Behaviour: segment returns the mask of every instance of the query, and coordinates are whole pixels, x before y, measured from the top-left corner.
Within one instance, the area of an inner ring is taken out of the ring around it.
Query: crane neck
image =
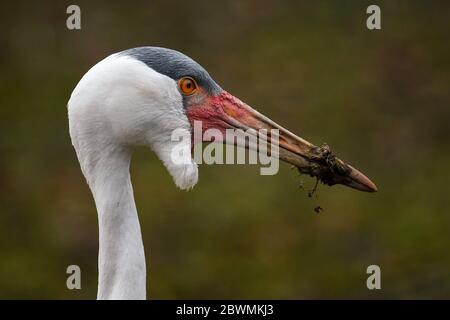
[[[90,159],[84,159],[84,171],[94,197],[98,213],[99,229],[99,252],[98,261],[99,277],[97,299],[146,299],[146,271],[145,256],[140,226],[134,199],[129,169],[131,157],[131,150],[115,147],[110,147]]]

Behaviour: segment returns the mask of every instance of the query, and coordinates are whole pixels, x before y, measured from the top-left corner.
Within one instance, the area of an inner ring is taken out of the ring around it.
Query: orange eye
[[[179,80],[179,87],[183,94],[188,95],[193,94],[197,89],[197,85],[194,79],[193,79],[189,77],[185,77]]]

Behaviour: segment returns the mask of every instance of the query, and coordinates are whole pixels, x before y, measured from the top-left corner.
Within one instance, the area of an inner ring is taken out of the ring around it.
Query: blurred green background
[[[76,1],[82,12],[82,30],[70,32],[66,27],[66,8],[72,1],[37,2],[17,1],[2,4],[0,20],[0,298],[92,299],[96,298],[98,231],[94,202],[80,170],[69,136],[66,104],[75,85],[91,66],[111,53],[142,45],[155,45],[178,49],[201,63],[222,87],[314,144],[328,143],[339,156],[369,175],[379,186],[378,194],[366,194],[342,187],[320,186],[316,197],[308,198],[305,191],[314,185],[314,179],[298,176],[284,163],[276,176],[259,176],[259,166],[200,166],[200,182],[191,192],[178,191],[162,164],[149,149],[138,149],[132,163],[132,175],[148,263],[148,290],[150,298],[256,298],[295,299],[318,298],[450,298],[450,209],[449,198],[450,43],[449,38],[450,2],[431,1],[250,1],[130,1],[122,3]],[[366,7],[376,2],[382,10],[382,31],[369,31],[366,27]],[[382,290],[369,291],[366,287],[366,268],[373,263],[382,267]],[[66,266],[76,264],[82,268],[82,291],[66,289]],[[325,210],[318,215],[312,209],[319,204]],[[303,179],[304,189],[298,187]]]

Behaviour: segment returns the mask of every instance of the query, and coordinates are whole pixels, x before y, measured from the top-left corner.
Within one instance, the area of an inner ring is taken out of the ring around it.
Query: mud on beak
[[[214,125],[209,126],[224,129],[230,128],[246,130],[251,129],[250,131],[257,135],[259,139],[266,139],[269,144],[278,144],[278,155],[280,159],[298,168],[300,172],[317,178],[322,182],[331,186],[337,184],[341,184],[361,191],[370,192],[376,192],[377,188],[375,184],[361,172],[346,163],[335,156],[327,145],[318,147],[292,133],[252,108],[224,90],[220,95],[210,97],[204,106],[210,119],[214,117]],[[278,129],[279,134],[278,139],[274,139],[271,135],[261,137],[259,133],[261,129],[266,129],[269,133],[271,129]],[[191,117],[197,120],[202,120],[201,113],[197,111],[192,112]],[[236,141],[224,141],[227,143],[236,144]],[[253,149],[258,148],[248,144],[248,148]]]

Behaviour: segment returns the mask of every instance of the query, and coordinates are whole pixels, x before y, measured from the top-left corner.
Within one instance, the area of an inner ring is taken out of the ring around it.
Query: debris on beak
[[[317,177],[318,180],[327,185],[331,186],[337,184],[342,184],[361,191],[370,192],[377,192],[377,187],[373,182],[360,172],[351,166],[345,163],[334,155],[327,144],[324,144],[320,147],[312,147],[310,154],[310,159],[311,165],[307,167],[297,167],[300,173],[306,173],[313,177]]]

